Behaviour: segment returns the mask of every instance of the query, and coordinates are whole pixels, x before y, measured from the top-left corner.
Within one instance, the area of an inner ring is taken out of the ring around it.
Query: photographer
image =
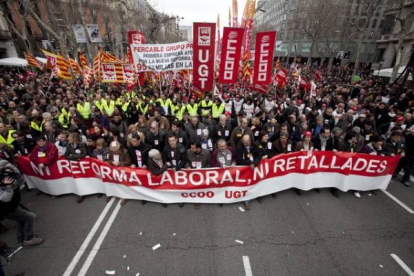
[[[20,187],[24,181],[18,169],[5,160],[0,160],[0,217],[4,217],[17,222],[17,244],[25,246],[35,246],[43,243],[43,239],[34,236],[34,223],[36,216],[35,214],[21,207],[20,202],[21,198],[20,195]]]

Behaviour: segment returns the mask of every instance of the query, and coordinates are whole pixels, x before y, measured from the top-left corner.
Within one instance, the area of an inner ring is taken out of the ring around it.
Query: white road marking
[[[414,276],[414,272],[400,259],[397,255],[393,254],[391,254],[391,256],[404,270],[409,276]]]
[[[382,190],[382,192],[383,192],[389,197],[402,207],[406,210],[411,214],[414,214],[414,211],[405,204],[398,199],[394,196],[385,190]]]
[[[95,244],[87,258],[78,275],[78,276],[82,276],[86,275],[86,274],[101,246],[115,219],[118,213],[121,208],[121,205],[119,204],[120,200],[118,200],[115,208],[107,222],[104,228],[98,238]]]
[[[162,246],[159,244],[158,244],[152,247],[153,251],[154,251]]]
[[[253,276],[252,271],[250,263],[249,258],[248,256],[243,256],[243,262],[246,276]]]
[[[110,202],[106,204],[105,208],[104,209],[96,222],[81,246],[64,273],[63,276],[68,276],[72,273],[88,246],[104,219],[114,202],[115,198],[111,198]]]

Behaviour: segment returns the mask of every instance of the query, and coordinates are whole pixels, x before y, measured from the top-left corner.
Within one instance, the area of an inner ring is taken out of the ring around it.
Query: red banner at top
[[[223,38],[220,69],[219,78],[219,83],[234,83],[237,81],[239,66],[241,55],[244,30],[243,28],[231,28],[225,27],[224,29]]]
[[[270,84],[272,79],[271,76],[274,47],[276,38],[276,31],[272,31],[268,32],[257,33],[256,38],[255,54],[254,67],[253,84],[268,85]]]
[[[209,91],[213,89],[214,75],[215,48],[215,43],[216,23],[194,23],[193,28],[193,86],[197,89],[203,91]]]

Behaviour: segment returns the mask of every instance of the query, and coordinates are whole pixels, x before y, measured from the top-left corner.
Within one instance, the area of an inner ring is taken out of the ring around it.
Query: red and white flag
[[[313,80],[311,82],[311,97],[316,97],[317,93],[317,86]]]
[[[299,80],[299,85],[305,89],[305,91],[309,91],[311,88],[310,84],[308,83],[307,82],[305,77],[299,76],[300,82]]]
[[[319,82],[322,81],[321,69],[320,71],[319,67],[316,71],[315,75],[318,82],[319,80]]]
[[[279,87],[283,87],[287,81],[287,71],[283,68],[282,67],[276,75],[275,74],[275,79],[277,82]]]
[[[253,84],[259,84],[265,86],[270,84],[272,80],[271,78],[274,47],[276,38],[276,34],[275,30],[270,32],[266,32],[258,33],[256,35],[255,58],[254,65]]]
[[[215,60],[215,45],[216,23],[194,23],[193,28],[193,39],[194,37],[193,46],[193,86],[199,90],[204,91],[210,91],[213,89]]]
[[[242,44],[244,32],[244,28],[232,28],[224,27],[223,40],[221,56],[221,61],[219,75],[219,83],[234,83],[237,81],[242,49]]]

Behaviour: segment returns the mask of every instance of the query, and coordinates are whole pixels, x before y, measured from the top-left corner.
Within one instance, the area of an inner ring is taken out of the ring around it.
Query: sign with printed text
[[[137,72],[153,71],[162,72],[160,71],[183,70],[188,70],[193,68],[193,47],[192,43],[186,42],[177,42],[179,43],[167,44],[131,44],[130,46],[135,67]]]
[[[79,24],[74,24],[76,25],[72,25],[72,29],[74,33],[77,43],[85,43],[87,42],[87,38],[85,32],[84,26]]]
[[[257,33],[256,37],[254,67],[253,84],[268,85],[272,82],[272,67],[274,48],[276,37],[276,31],[271,32],[265,32]]]
[[[223,34],[223,39],[221,55],[221,59],[219,75],[219,83],[234,83],[237,81],[240,62],[242,49],[242,44],[244,32],[244,28],[231,28],[225,27]]]
[[[202,91],[211,91],[213,88],[215,63],[215,45],[216,23],[193,23],[193,30],[194,47],[193,64],[194,65],[193,72],[193,85],[197,90]]]

